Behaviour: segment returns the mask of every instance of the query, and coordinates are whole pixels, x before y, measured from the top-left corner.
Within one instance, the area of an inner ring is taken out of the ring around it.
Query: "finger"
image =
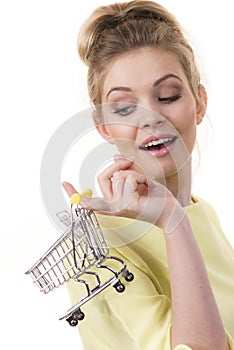
[[[96,211],[100,213],[111,213],[110,208],[108,204],[104,199],[105,198],[92,198],[82,197],[80,203],[83,208]]]
[[[144,175],[133,171],[124,171],[122,172],[118,172],[114,174],[113,179],[113,202],[111,203],[111,207],[116,209],[116,211],[121,212],[119,211],[124,210],[131,204],[129,203],[134,203],[139,196],[138,191],[138,184],[143,182],[146,180],[145,179]]]
[[[124,170],[126,171],[118,172],[114,173],[113,178],[113,194],[112,205],[118,208],[122,207],[126,207],[128,202],[136,200],[140,196],[144,196],[144,197],[149,195],[151,189],[155,188],[157,186],[157,182],[141,173],[131,170]]]
[[[116,154],[114,157],[114,160],[117,161],[122,159],[132,161],[134,161],[135,157],[134,155],[126,156],[124,156],[120,154]]]
[[[136,185],[135,184],[140,183],[144,183],[146,180],[144,175],[136,172],[137,171],[125,170],[127,171],[115,172],[113,175],[113,194],[116,198],[123,195],[124,187],[126,183],[127,182],[131,183],[132,182],[134,183],[134,189]]]
[[[157,180],[156,182],[154,177],[151,177],[147,176],[141,171],[139,171],[139,168],[135,168],[134,165],[134,161],[135,157],[134,155],[131,155],[127,157],[120,154],[116,154],[114,157],[115,162],[119,161],[120,160],[132,161],[133,163],[129,168],[130,170],[138,173],[143,174],[145,175],[145,178],[144,184],[148,186],[149,187],[155,187],[157,183]]]
[[[146,177],[146,183],[149,188],[153,188],[157,186],[158,184],[158,183],[154,178],[150,177]]]
[[[118,173],[118,177],[127,178],[128,176],[132,176],[136,178],[137,184],[143,184],[150,188],[153,188],[157,186],[157,182],[155,181],[153,177],[149,177],[145,175],[134,170],[124,170],[126,171],[116,172],[116,177]]]
[[[104,199],[100,198],[91,198],[83,196],[80,201],[80,205],[86,209],[93,210],[104,214],[108,214],[111,215],[110,208],[106,201]],[[62,185],[65,190],[70,197],[75,194],[78,193],[74,187],[73,186],[73,185],[68,182],[63,182]],[[89,195],[90,190],[87,190],[87,191],[83,193],[89,192],[87,194]]]
[[[123,200],[125,204],[125,207],[128,207],[130,203],[132,204],[136,203],[138,196],[139,198],[138,190],[138,186],[139,182],[138,181],[137,176],[134,176],[131,174],[127,176],[124,183],[123,194]],[[140,180],[142,180],[141,178],[140,176]]]
[[[118,171],[127,169],[132,165],[133,161],[131,160],[126,160],[121,158],[113,164],[104,170],[98,177],[98,182],[101,190],[103,194],[107,200],[111,200],[113,195],[112,186],[112,182],[113,174]]]
[[[114,154],[114,161],[116,161],[123,158],[124,157],[120,154],[116,154],[115,156]]]
[[[70,198],[73,194],[78,193],[74,187],[73,186],[73,185],[68,182],[62,182],[62,185],[64,189]]]
[[[113,196],[112,200],[110,204],[113,209],[114,207],[119,210],[120,210],[121,203],[123,195],[123,191],[125,179],[120,172],[117,172],[113,174],[113,178],[112,185]]]

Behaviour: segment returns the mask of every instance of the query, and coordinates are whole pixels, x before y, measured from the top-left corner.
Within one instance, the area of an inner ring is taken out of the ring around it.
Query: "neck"
[[[171,191],[175,198],[179,201],[182,206],[187,206],[191,204],[191,161],[187,162],[183,168],[179,170],[179,172],[172,175],[166,178],[166,182],[167,188]]]

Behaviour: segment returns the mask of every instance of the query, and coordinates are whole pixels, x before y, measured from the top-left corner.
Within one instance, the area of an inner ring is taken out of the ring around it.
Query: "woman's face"
[[[172,53],[147,47],[136,50],[118,58],[107,72],[103,85],[102,93],[103,115],[102,125],[98,127],[99,132],[108,140],[115,143],[122,155],[135,157],[136,162],[143,171],[152,176],[159,176],[158,169],[165,178],[175,173],[189,160],[195,143],[196,133],[196,125],[201,122],[205,112],[196,102],[190,89],[188,81],[178,60]]]

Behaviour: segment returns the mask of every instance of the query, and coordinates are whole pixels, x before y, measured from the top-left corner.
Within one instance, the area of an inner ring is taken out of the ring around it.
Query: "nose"
[[[140,127],[146,129],[151,129],[164,125],[165,121],[165,117],[163,117],[160,113],[156,111],[151,108],[141,107],[142,108],[140,122]]]

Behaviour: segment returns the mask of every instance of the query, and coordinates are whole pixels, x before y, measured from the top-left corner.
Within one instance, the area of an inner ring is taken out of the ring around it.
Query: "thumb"
[[[104,199],[100,198],[89,198],[89,196],[87,196],[89,191],[87,191],[89,190],[85,191],[80,200],[80,204],[83,208],[91,210],[91,209],[99,212],[107,214],[110,210],[109,206]],[[62,185],[67,194],[71,197],[75,194],[78,194],[78,192],[74,187],[73,185],[68,182],[62,182]]]
[[[68,182],[62,182],[62,185],[65,191],[66,191],[70,198],[70,203],[73,204],[80,204],[82,198],[84,197],[91,198],[92,196],[92,191],[91,189],[87,189],[82,193],[78,193],[78,192],[74,187],[73,185]]]
[[[74,187],[73,186],[73,185],[68,182],[62,182],[62,185],[64,189],[70,198],[73,194],[78,193]]]

